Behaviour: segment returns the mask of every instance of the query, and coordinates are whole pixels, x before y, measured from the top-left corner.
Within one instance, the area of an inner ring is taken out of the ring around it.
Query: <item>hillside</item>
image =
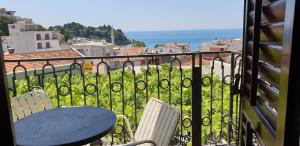
[[[85,26],[79,23],[73,22],[72,23],[68,23],[61,26],[60,25],[54,26],[49,27],[49,30],[55,30],[60,31],[66,38],[67,36],[66,42],[69,38],[70,39],[73,37],[81,37],[93,39],[104,39],[108,42],[111,42],[111,32],[112,28],[114,30],[115,38],[115,44],[120,45],[125,45],[130,44],[129,40],[128,39],[125,35],[121,29],[114,29],[112,26],[108,25],[99,26],[97,27]]]

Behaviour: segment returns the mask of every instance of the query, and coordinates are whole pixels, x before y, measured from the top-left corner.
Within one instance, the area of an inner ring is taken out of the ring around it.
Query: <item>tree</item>
[[[88,26],[85,31],[84,34],[85,38],[93,38],[94,35],[95,37],[96,32],[94,27],[92,27]]]
[[[0,36],[5,36],[9,35],[9,33],[8,24],[12,24],[16,22],[15,21],[13,17],[4,16],[0,16]]]
[[[69,30],[65,28],[60,28],[60,32],[63,36],[64,34],[64,41],[67,42],[73,38],[74,37],[70,30]]]
[[[64,28],[67,29],[72,32],[74,36],[83,37],[85,29],[86,29],[85,26],[81,25],[80,23],[72,22],[73,23],[68,23],[63,25]]]
[[[111,42],[111,32],[112,28],[114,30],[115,38],[115,44],[120,45],[125,45],[130,44],[129,40],[128,39],[122,31],[121,29],[115,29],[110,25],[105,25],[96,27],[88,26],[87,27],[79,23],[73,22],[72,23],[68,23],[61,26],[58,25],[53,27],[49,27],[49,30],[61,30],[61,28],[64,28],[65,30],[69,30],[71,34],[75,37],[81,37],[97,39],[101,40],[102,39],[106,40],[107,42]]]
[[[132,47],[146,47],[145,43],[141,41],[133,41],[133,43]]]
[[[37,31],[45,31],[46,30],[43,26],[38,24],[38,28]]]

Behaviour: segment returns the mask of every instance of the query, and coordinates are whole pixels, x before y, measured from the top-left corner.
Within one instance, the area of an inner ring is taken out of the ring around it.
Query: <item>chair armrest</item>
[[[150,140],[141,140],[143,141],[139,141],[126,144],[118,145],[119,146],[135,146],[147,143],[150,143],[154,145],[152,146],[157,146],[157,145],[154,141]]]
[[[126,123],[127,131],[130,137],[132,142],[136,141],[135,140],[134,136],[133,135],[133,131],[130,125],[129,119],[124,115],[117,115],[118,120],[120,118],[124,119],[125,123]]]

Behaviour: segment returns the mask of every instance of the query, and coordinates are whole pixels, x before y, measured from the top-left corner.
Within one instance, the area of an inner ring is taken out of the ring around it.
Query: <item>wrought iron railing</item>
[[[10,89],[10,96],[13,97],[38,88],[43,88],[48,94],[52,102],[56,107],[81,105],[84,106],[98,106],[107,108],[113,111],[117,114],[122,114],[128,116],[133,125],[137,127],[146,102],[151,98],[158,98],[178,108],[181,112],[179,123],[170,145],[190,145],[190,143],[197,146],[203,144],[235,144],[238,140],[239,120],[240,110],[239,89],[241,66],[241,57],[240,53],[226,51],[228,52],[209,52],[193,53],[171,54],[164,54],[129,56],[91,57],[63,58],[46,58],[32,59],[6,60],[6,64],[13,66],[12,70],[7,72]],[[126,142],[128,138],[124,128],[124,124],[121,120],[114,131],[108,138],[112,143]],[[33,70],[32,66],[33,62],[35,66]]]

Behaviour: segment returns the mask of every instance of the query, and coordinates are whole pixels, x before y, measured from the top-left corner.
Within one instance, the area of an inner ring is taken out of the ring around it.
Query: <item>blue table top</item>
[[[40,146],[47,145],[81,145],[89,143],[93,141],[97,140],[106,135],[113,130],[116,122],[116,115],[109,110],[103,108],[95,107],[66,107],[62,108],[58,108],[37,113],[33,114],[22,119],[14,123],[15,128],[16,140],[17,145],[36,145]]]

